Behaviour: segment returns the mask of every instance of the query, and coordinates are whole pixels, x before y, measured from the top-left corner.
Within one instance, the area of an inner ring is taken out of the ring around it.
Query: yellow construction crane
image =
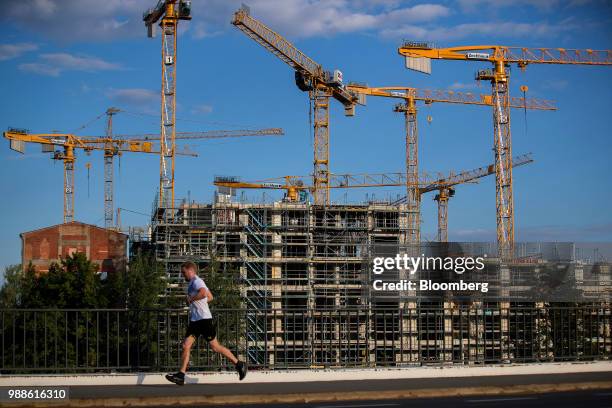
[[[418,183],[418,195],[434,191],[439,191],[434,199],[438,204],[438,242],[447,242],[448,236],[448,199],[454,195],[454,186],[461,184],[474,182],[495,172],[494,164],[458,173],[451,172],[448,176],[433,178],[428,175],[422,175]],[[226,176],[216,176],[214,182],[214,186],[235,189],[263,189],[286,190],[285,201],[290,202],[307,202],[308,192],[314,192],[314,186],[305,185],[301,176],[286,176],[278,178],[249,182],[241,181],[238,177]],[[329,188],[333,189],[405,186],[407,181],[407,175],[403,173],[387,173],[371,174],[363,173],[361,174],[331,174]],[[514,158],[513,166],[517,167],[533,162],[532,155],[528,153]],[[407,195],[391,203],[395,205],[407,203]]]
[[[176,132],[175,126],[176,122],[176,68],[177,46],[177,28],[179,20],[191,20],[191,2],[184,0],[159,0],[155,7],[146,11],[142,17],[148,31],[148,37],[154,37],[155,27],[158,21],[162,32],[162,40],[161,44],[162,52],[161,108],[160,171],[159,206],[173,207],[174,201],[175,140]]]
[[[404,87],[386,87],[372,88],[358,84],[350,84],[345,86],[342,82],[342,73],[336,69],[333,73],[325,70],[284,38],[250,15],[248,8],[243,7],[236,12],[232,23],[295,70],[297,84],[300,89],[309,93],[314,111],[314,169],[313,184],[315,204],[329,204],[330,173],[329,168],[329,98],[333,97],[344,104],[346,116],[353,116],[356,104],[365,104],[365,95],[400,98],[405,100],[405,104],[397,105],[395,110],[406,114],[406,141],[407,195],[412,198],[408,204],[408,243],[418,243],[420,239],[420,209],[418,187],[418,147],[416,121],[416,101],[420,100],[429,103],[438,102],[492,106],[491,96],[478,95],[450,91],[422,90]],[[528,109],[556,110],[550,101],[521,98],[514,98],[512,107]]]
[[[512,172],[512,157],[510,123],[509,72],[505,69],[514,63],[523,70],[530,64],[599,65],[612,65],[612,50],[599,51],[590,49],[538,48],[512,47],[492,45],[465,46],[446,48],[437,48],[425,42],[407,42],[398,49],[399,54],[405,57],[407,68],[418,72],[431,73],[431,59],[436,59],[490,62],[494,68],[477,71],[476,80],[489,80],[493,86],[491,98],[494,114],[494,143],[496,178],[496,217],[499,254],[502,259],[510,259],[514,251],[514,218]]]
[[[461,172],[456,174],[451,172],[448,177],[439,179],[434,182],[420,187],[419,192],[421,194],[429,192],[438,191],[434,199],[437,203],[438,215],[438,223],[437,242],[448,242],[448,204],[449,198],[453,197],[455,193],[454,186],[472,182],[495,173],[495,168],[494,163],[490,165],[471,170]],[[533,162],[532,154],[528,154],[513,157],[513,167],[525,165]],[[401,204],[407,202],[407,195],[393,202],[393,204]]]
[[[176,139],[179,140],[206,139],[220,139],[240,137],[273,136],[283,136],[285,131],[281,128],[265,128],[263,129],[248,129],[226,130],[217,130],[188,132],[176,132]],[[115,135],[116,138],[123,139],[126,141],[155,141],[160,140],[160,135],[152,133],[142,133],[144,134],[132,135],[125,135],[121,134]]]
[[[314,132],[314,151],[313,194],[316,205],[325,205],[329,203],[329,185],[330,181],[329,158],[329,108],[330,96],[344,105],[345,113],[349,116],[353,114],[356,98],[342,86],[342,72],[338,70],[327,71],[321,66],[298,49],[285,38],[251,16],[248,7],[244,6],[235,12],[232,24],[261,45],[295,70],[295,80],[299,89],[308,93],[311,103]]]
[[[364,84],[350,83],[345,87],[348,91],[360,95],[360,104],[366,105],[366,96],[373,96],[404,99],[404,103],[395,105],[394,112],[403,112],[405,116],[405,127],[407,191],[406,201],[408,214],[407,231],[407,243],[412,245],[420,243],[420,203],[418,147],[417,108],[416,101],[421,101],[426,104],[439,103],[445,103],[486,106],[492,106],[492,100],[490,95],[483,95],[445,90],[423,90],[411,87],[370,87]],[[548,100],[532,98],[522,98],[514,97],[510,102],[510,108],[542,110],[556,110],[554,103]]]
[[[3,133],[4,137],[9,140],[11,149],[21,153],[25,153],[25,143],[32,143],[40,144],[44,152],[53,153],[52,159],[64,162],[64,207],[63,218],[65,223],[74,221],[74,178],[75,150],[80,149],[89,154],[93,151],[104,151],[111,150],[117,154],[123,152],[130,152],[159,154],[159,150],[153,150],[153,141],[123,140],[117,140],[104,137],[89,138],[70,134],[55,133],[39,134],[30,134],[27,130],[11,128]],[[177,151],[176,154],[197,156],[197,154],[187,151]],[[61,150],[54,149],[59,146]]]
[[[314,185],[306,185],[303,180],[304,176],[286,176],[264,180],[249,182],[240,181],[239,177],[227,176],[216,176],[214,182],[214,186],[236,189],[263,189],[286,190],[286,195],[285,200],[289,202],[303,202],[307,200],[308,192],[314,195],[316,189]],[[406,185],[406,177],[405,173],[384,173],[372,174],[362,173],[360,174],[329,174],[329,183],[328,188],[332,189],[341,188],[354,188],[375,187],[398,186]]]
[[[135,142],[160,141],[161,145],[162,135],[158,134],[118,135],[113,136],[112,128],[113,120],[113,116],[122,110],[112,107],[107,109],[106,141],[104,152],[104,216],[106,228],[113,228],[114,200],[113,160],[114,156],[120,155],[122,151],[113,148],[129,142]],[[180,139],[187,139],[191,140],[202,139],[215,139],[256,136],[281,136],[285,134],[282,128],[269,128],[268,129],[250,130],[219,130],[199,132],[175,132],[175,140]]]

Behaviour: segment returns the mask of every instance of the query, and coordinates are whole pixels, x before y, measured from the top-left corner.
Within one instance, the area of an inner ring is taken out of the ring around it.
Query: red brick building
[[[85,253],[88,259],[97,264],[100,272],[113,272],[124,267],[127,259],[127,235],[93,225],[76,222],[69,222],[19,234],[22,241],[22,264],[25,270],[31,261],[37,272],[47,272],[52,262],[59,262],[61,257],[64,258],[76,252]]]

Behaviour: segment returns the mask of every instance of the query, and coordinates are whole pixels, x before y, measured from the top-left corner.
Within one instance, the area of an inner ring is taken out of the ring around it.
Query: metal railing
[[[494,306],[455,305],[446,302],[446,306],[417,305],[404,309],[351,308],[311,310],[296,309],[240,310],[214,310],[218,339],[254,369],[342,367],[409,366],[427,364],[471,364],[589,360],[607,360],[612,354],[612,318],[610,305],[526,305],[498,304]],[[177,368],[181,351],[181,343],[188,321],[186,311],[182,309],[163,310],[73,309],[0,309],[0,373],[41,373],[169,371]],[[191,370],[215,370],[228,368],[228,361],[210,350],[205,341],[198,341],[192,351]],[[256,320],[266,333],[248,333],[254,326],[246,322]]]

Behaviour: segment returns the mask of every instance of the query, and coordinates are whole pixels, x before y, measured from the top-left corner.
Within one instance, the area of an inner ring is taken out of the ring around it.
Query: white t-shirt
[[[190,317],[190,321],[195,321],[203,319],[212,319],[212,315],[208,306],[207,297],[194,301],[189,305]],[[207,287],[202,279],[197,276],[195,276],[189,283],[187,290],[188,296],[194,296],[198,293],[201,288],[207,289]]]

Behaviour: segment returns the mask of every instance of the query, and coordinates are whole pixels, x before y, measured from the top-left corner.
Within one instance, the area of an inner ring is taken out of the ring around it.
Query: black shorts
[[[216,335],[216,327],[212,319],[203,319],[195,321],[190,321],[187,329],[185,337],[193,336],[197,340],[198,336],[202,335],[207,341],[211,341],[215,339]]]

